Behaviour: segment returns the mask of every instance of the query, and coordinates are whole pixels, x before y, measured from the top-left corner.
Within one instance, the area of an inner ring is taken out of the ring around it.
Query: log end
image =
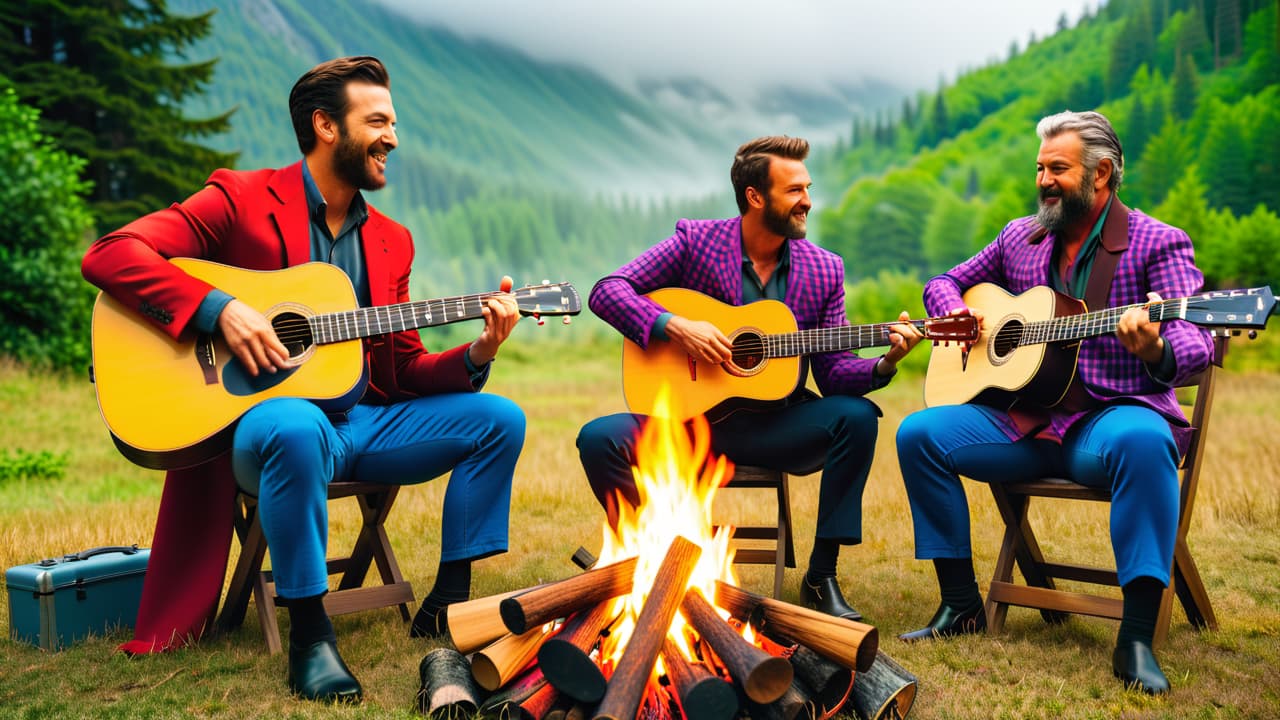
[[[522,634],[527,631],[527,622],[523,607],[518,601],[513,598],[507,598],[502,601],[499,606],[500,615],[506,628],[512,633],[518,635]]]
[[[868,671],[876,660],[878,652],[878,629],[871,627],[863,637],[859,644],[855,660],[856,667],[856,671],[860,673]]]
[[[602,699],[607,689],[607,682],[600,668],[589,655],[570,642],[554,637],[547,640],[538,650],[538,664],[549,683],[563,694],[579,702],[589,704],[598,702]]]
[[[794,677],[794,669],[789,661],[780,657],[770,657],[756,665],[748,677],[741,679],[743,690],[752,701],[762,704],[768,704],[782,697],[791,685]]]
[[[683,697],[677,697],[685,717],[709,720],[729,720],[737,715],[739,707],[738,696],[731,684],[717,677],[706,677],[689,687]]]

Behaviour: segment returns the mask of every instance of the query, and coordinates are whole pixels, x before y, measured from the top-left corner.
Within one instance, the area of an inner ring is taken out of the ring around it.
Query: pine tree
[[[164,0],[103,0],[93,3],[67,3],[56,0],[26,0],[0,15],[0,66],[5,68],[22,101],[41,109],[45,132],[67,151],[88,161],[83,177],[94,185],[90,203],[101,229],[115,228],[145,213],[186,197],[216,168],[234,163],[235,155],[217,152],[195,142],[228,130],[231,111],[212,118],[193,119],[183,116],[183,101],[208,87],[216,60],[174,65],[192,44],[210,32],[212,12],[186,17],[169,14]]]
[[[1199,89],[1199,83],[1194,64],[1187,56],[1179,54],[1176,60],[1173,81],[1171,108],[1172,115],[1179,119],[1188,119],[1195,112]]]

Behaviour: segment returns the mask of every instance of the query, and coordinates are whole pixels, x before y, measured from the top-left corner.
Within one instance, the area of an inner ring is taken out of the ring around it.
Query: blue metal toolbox
[[[82,552],[9,568],[5,573],[10,617],[10,637],[49,650],[61,649],[92,634],[101,635],[113,628],[134,626],[150,551],[133,545],[92,548]]]

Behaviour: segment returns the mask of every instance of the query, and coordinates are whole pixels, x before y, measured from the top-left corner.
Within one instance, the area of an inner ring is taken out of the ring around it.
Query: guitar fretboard
[[[1099,311],[1061,317],[1043,321],[1031,322],[1023,326],[1021,335],[1015,345],[1026,345],[1075,340],[1102,335],[1114,332],[1122,315],[1132,308],[1148,307],[1150,322],[1159,322],[1172,319],[1185,319],[1188,298],[1181,298],[1145,304],[1137,304],[1104,309]]]
[[[314,316],[307,319],[316,344],[326,344],[401,331],[439,325],[481,317],[485,301],[499,293],[490,292],[477,294],[409,302],[385,306],[378,306]]]
[[[764,355],[769,358],[798,356],[815,353],[836,352],[888,345],[892,325],[897,323],[881,323],[877,324],[808,329],[790,333],[764,335]],[[925,322],[920,320],[906,322],[920,330],[925,329]]]

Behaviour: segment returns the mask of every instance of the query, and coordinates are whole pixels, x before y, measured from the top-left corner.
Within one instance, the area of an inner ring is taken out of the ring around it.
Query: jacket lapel
[[[269,211],[284,249],[285,266],[289,267],[310,261],[310,233],[306,197],[303,185],[300,161],[278,171],[268,183],[268,187],[278,204]]]
[[[385,217],[371,206],[368,206],[369,216],[361,230],[362,242],[365,258],[370,295],[370,300],[373,305],[391,305],[398,299],[392,296],[393,291],[389,283],[385,281],[389,272],[387,257],[388,252],[385,236]]]

